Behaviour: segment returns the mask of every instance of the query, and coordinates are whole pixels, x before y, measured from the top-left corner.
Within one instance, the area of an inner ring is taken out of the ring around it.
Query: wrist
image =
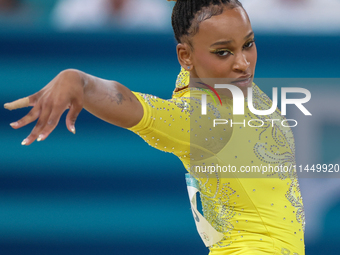
[[[82,86],[83,88],[85,85],[86,80],[85,78],[85,74],[82,72],[78,70],[74,69],[66,69],[59,73],[59,75],[58,75],[61,80],[66,81],[69,83],[78,84]]]

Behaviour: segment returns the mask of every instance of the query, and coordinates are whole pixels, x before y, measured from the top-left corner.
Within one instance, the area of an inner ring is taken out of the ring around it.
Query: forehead
[[[217,41],[222,40],[232,40],[236,42],[240,42],[243,41],[244,37],[249,34],[252,30],[250,22],[248,17],[245,11],[240,7],[235,7],[237,8],[229,9],[225,8],[222,14],[214,16],[200,23],[198,33],[192,37],[194,44],[211,44]]]

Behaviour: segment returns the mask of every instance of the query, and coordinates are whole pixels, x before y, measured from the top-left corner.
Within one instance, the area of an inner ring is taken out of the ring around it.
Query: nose
[[[233,66],[233,70],[236,72],[244,72],[249,68],[250,64],[251,63],[247,61],[247,59],[246,55],[242,52],[243,53],[235,54],[235,60]]]

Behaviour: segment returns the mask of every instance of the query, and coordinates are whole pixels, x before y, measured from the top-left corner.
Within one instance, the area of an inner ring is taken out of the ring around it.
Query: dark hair
[[[206,20],[214,16],[222,14],[225,7],[231,8],[239,7],[243,8],[241,3],[237,0],[177,0],[172,13],[172,25],[177,42],[180,43],[182,42],[182,37],[191,35],[191,36],[195,35],[198,31],[199,25],[202,21]]]

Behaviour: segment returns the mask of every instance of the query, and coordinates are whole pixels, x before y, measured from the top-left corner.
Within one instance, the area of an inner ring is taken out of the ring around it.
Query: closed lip
[[[239,83],[248,82],[250,79],[251,81],[252,75],[248,74],[248,75],[241,76],[232,81],[231,83]]]
[[[243,81],[247,80],[253,76],[249,74],[248,75],[244,75],[239,77],[232,81],[233,82],[234,82],[237,81],[235,82]]]

